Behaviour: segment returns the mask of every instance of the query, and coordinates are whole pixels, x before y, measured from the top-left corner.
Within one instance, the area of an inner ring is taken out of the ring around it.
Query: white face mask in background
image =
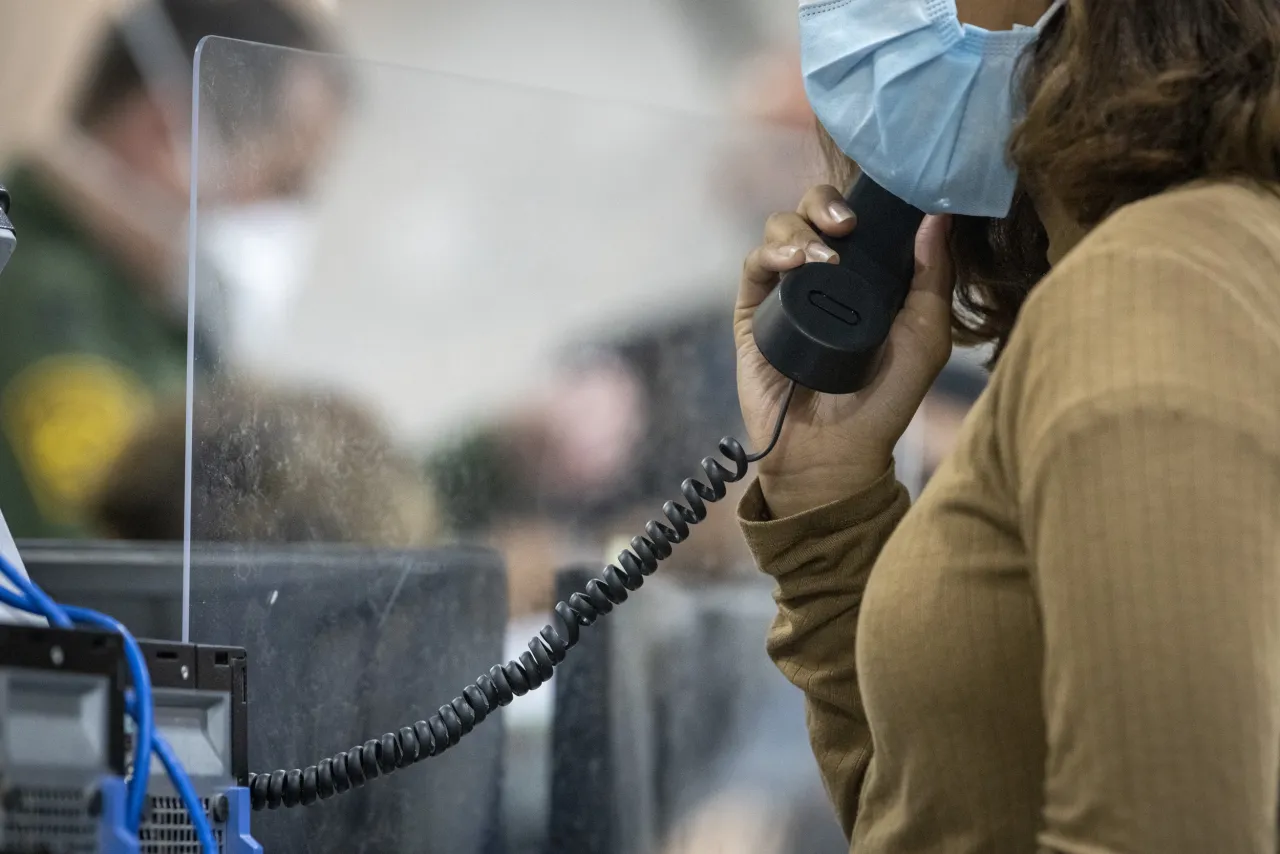
[[[261,345],[282,333],[291,309],[301,294],[313,255],[316,233],[313,213],[302,201],[272,200],[201,212],[199,222],[201,253],[213,266],[223,287],[227,323],[226,334],[227,354],[233,359],[247,358]]]

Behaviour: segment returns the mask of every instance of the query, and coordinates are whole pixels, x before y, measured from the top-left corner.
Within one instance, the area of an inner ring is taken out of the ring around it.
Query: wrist
[[[892,469],[893,460],[891,455],[880,460],[855,466],[829,466],[819,471],[797,472],[775,472],[761,471],[758,476],[761,492],[773,519],[782,519],[797,515],[862,494],[884,479]]]

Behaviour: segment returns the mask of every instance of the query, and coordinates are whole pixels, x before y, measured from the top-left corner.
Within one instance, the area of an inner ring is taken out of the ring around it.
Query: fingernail
[[[834,201],[828,205],[828,211],[837,223],[842,223],[854,217],[854,213],[844,201]]]
[[[791,260],[801,251],[799,247],[792,245],[787,245],[779,247],[775,250],[779,258],[785,261]]]
[[[808,244],[806,248],[806,256],[809,261],[824,263],[830,261],[836,257],[836,253],[828,247],[817,241]]]

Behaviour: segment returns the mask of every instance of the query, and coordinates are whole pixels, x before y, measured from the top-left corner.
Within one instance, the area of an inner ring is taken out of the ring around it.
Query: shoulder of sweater
[[[1089,233],[1036,288],[1027,305],[1078,300],[1127,302],[1130,288],[1170,286],[1180,282],[1184,287],[1207,286],[1250,302],[1254,311],[1280,327],[1280,198],[1280,189],[1243,182],[1203,182],[1175,189],[1121,208]],[[1175,312],[1188,303],[1177,291],[1166,291],[1165,309]],[[1081,285],[1086,278],[1094,287]]]
[[[1032,444],[1069,423],[1110,421],[1121,413],[1143,412],[1146,419],[1198,415],[1238,426],[1273,443],[1280,441],[1280,197],[1262,189],[1239,184],[1206,184],[1169,192],[1122,209],[1089,234],[1037,287],[1025,305],[993,380],[1004,425]]]
[[[1210,354],[1214,348],[1238,353],[1251,346],[1274,353],[1280,366],[1280,193],[1241,183],[1205,183],[1171,191],[1122,208],[1092,231],[1034,290],[1020,316],[1013,337],[1045,340],[1049,331],[1061,345],[1115,346],[1133,350],[1133,342],[1146,343],[1146,349],[1129,355],[1179,361]],[[1183,346],[1157,353],[1155,345],[1200,341],[1210,350],[1200,352]]]

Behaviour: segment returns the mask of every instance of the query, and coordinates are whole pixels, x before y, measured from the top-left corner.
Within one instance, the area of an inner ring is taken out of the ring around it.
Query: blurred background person
[[[200,38],[214,34],[318,50],[328,45],[318,28],[276,0],[158,0],[129,7],[99,38],[66,121],[56,134],[20,155],[7,169],[6,180],[21,212],[23,246],[8,271],[0,299],[0,499],[15,534],[22,537],[80,536],[85,533],[85,502],[140,420],[160,401],[183,393],[186,373],[186,217],[190,187],[190,62]],[[309,156],[270,125],[271,113],[265,110],[252,134],[260,145],[248,168],[219,176],[218,192],[231,205],[284,197],[305,185]],[[314,84],[303,67],[281,73],[281,93],[295,100]],[[312,132],[332,121],[333,97],[302,102],[313,108],[305,123]],[[201,336],[197,364],[206,369],[214,362],[216,336]],[[209,312],[208,323],[217,326],[216,312]]]
[[[192,440],[193,458],[192,541],[197,542],[263,543],[352,543],[391,548],[425,547],[435,541],[439,530],[435,503],[410,458],[396,450],[382,426],[362,408],[336,395],[224,380],[209,387],[205,415],[197,420]],[[176,401],[147,421],[112,465],[91,505],[96,531],[111,538],[139,541],[183,539],[184,505],[172,498],[182,493],[186,474],[185,405]]]
[[[595,561],[622,548],[669,499],[680,499],[680,483],[689,476],[707,480],[697,461],[714,451],[719,439],[739,431],[740,418],[733,400],[733,349],[731,332],[719,318],[694,314],[691,318],[629,331],[610,341],[588,341],[569,349],[555,375],[511,412],[473,429],[430,455],[426,467],[441,493],[447,520],[460,537],[489,540],[506,554],[512,583],[512,616],[541,615],[554,604],[549,598],[553,571],[579,560]],[[744,574],[749,559],[734,525],[709,516],[667,569],[670,576],[704,580]]]

